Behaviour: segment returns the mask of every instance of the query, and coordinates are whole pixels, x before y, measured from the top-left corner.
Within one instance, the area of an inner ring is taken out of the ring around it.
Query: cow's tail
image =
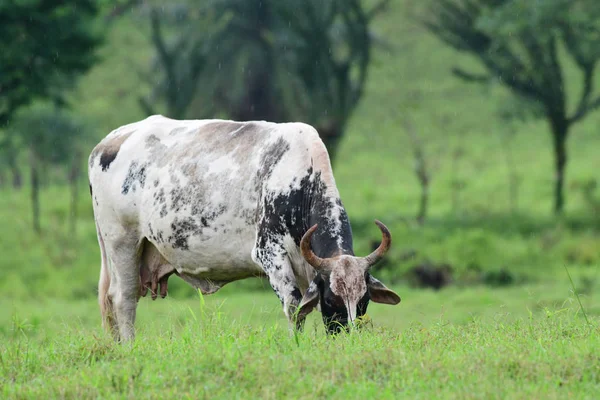
[[[115,333],[116,323],[114,316],[113,305],[108,293],[111,279],[109,270],[108,259],[103,239],[101,233],[100,228],[96,222],[97,233],[101,256],[101,268],[98,289],[98,298],[102,319],[102,324],[105,330],[109,331],[114,334]]]

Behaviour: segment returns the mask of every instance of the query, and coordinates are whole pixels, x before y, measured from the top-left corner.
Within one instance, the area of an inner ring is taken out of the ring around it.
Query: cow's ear
[[[318,274],[309,286],[302,299],[298,308],[298,318],[303,318],[307,316],[318,305],[320,296],[320,292],[319,285],[322,278]]]
[[[382,283],[380,281],[369,275],[368,288],[371,300],[376,303],[386,304],[393,305],[400,303],[401,299],[396,293],[388,288]]]

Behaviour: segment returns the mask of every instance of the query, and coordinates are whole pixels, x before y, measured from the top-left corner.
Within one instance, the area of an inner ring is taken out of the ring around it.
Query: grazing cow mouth
[[[353,322],[365,314],[370,300],[392,304],[397,304],[400,300],[398,296],[383,285],[371,277],[369,271],[371,267],[381,260],[391,245],[391,235],[386,226],[376,220],[376,224],[380,228],[382,235],[382,241],[378,248],[366,257],[357,257],[351,254],[340,254],[329,257],[320,257],[313,252],[311,244],[312,235],[318,227],[315,223],[303,236],[300,245],[303,258],[317,271],[317,275],[303,297],[300,307],[303,317],[316,306],[317,300],[320,304],[321,310],[326,329],[330,333],[336,333],[348,327],[348,323]]]
[[[329,319],[325,317],[323,319],[326,326],[327,332],[329,334],[338,334],[343,331],[348,332],[350,327],[348,324],[347,319],[342,319],[338,320],[334,319]]]
[[[356,307],[355,319],[353,321],[349,321],[347,308],[342,299],[338,298],[329,290],[328,291],[329,285],[326,277],[323,280],[321,295],[321,307],[322,317],[327,333],[332,334],[336,334],[342,331],[348,332],[350,329],[350,325],[363,317],[366,313],[370,298],[369,294],[367,293],[361,298]]]

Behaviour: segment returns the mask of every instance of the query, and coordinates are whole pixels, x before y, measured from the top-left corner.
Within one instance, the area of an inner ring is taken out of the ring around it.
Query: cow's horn
[[[364,258],[366,262],[366,268],[367,270],[377,263],[378,261],[382,259],[385,254],[389,249],[391,245],[391,234],[387,227],[384,224],[377,220],[375,222],[381,230],[382,234],[382,241],[378,248],[373,252],[369,255]]]
[[[315,224],[303,235],[300,246],[302,255],[306,261],[318,271],[324,272],[328,272],[330,269],[328,260],[319,257],[312,251],[311,246],[311,239],[314,232],[319,225]]]

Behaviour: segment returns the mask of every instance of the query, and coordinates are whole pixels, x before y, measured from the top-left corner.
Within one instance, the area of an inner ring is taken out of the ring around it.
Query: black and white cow
[[[152,116],[144,120],[123,126],[113,131],[94,148],[89,158],[89,179],[102,262],[99,285],[99,302],[104,325],[119,340],[133,339],[137,301],[150,290],[153,299],[167,294],[167,279],[174,273],[205,294],[213,293],[229,282],[255,276],[266,276],[283,305],[284,314],[299,329],[307,314],[319,305],[327,328],[333,332],[364,314],[370,301],[388,304],[399,304],[400,297],[369,274],[369,268],[383,256],[391,244],[390,232],[382,223],[376,221],[384,237],[379,248],[367,257],[354,257],[350,223],[336,187],[327,151],[314,127],[300,123],[239,122],[220,120],[175,120],[160,116]]]

